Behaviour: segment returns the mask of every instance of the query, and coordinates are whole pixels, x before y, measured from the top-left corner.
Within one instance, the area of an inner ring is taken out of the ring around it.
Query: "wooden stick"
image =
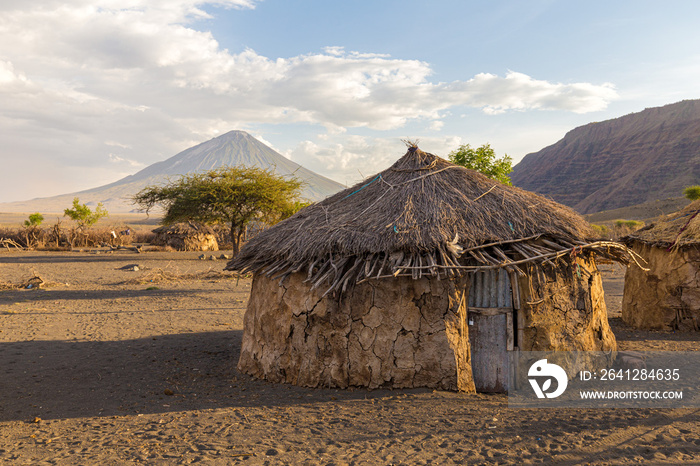
[[[550,241],[545,238],[541,238],[541,240],[542,242],[556,250],[561,250],[566,249],[566,247],[560,244]]]
[[[624,248],[624,252],[628,252],[634,261],[634,257],[632,254],[637,255],[637,254],[625,247],[615,243],[609,242],[596,242],[574,247],[568,249],[531,257],[521,260],[511,262],[507,264],[501,264],[489,266],[455,266],[449,267],[436,265],[435,267],[444,269],[473,270],[485,270],[501,268],[506,265],[510,266],[528,263],[545,258],[551,259],[561,257],[572,252],[575,249],[581,248],[588,249],[595,249],[602,246],[606,246],[620,249]],[[412,269],[416,267],[403,267],[406,269]],[[643,268],[640,264],[636,263],[644,270],[649,270]]]
[[[473,200],[472,202],[474,202],[478,200],[493,190],[497,185],[493,185],[490,189],[485,192]]]
[[[463,252],[469,252],[469,251],[481,249],[493,246],[499,246],[507,244],[522,242],[531,240],[539,238],[542,234],[537,234],[539,235],[534,235],[526,238],[510,240],[485,244],[477,246],[470,248],[464,249]]]

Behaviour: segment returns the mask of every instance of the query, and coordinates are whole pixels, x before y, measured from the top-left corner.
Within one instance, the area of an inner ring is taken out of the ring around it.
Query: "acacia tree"
[[[224,167],[211,171],[183,176],[162,186],[151,186],[144,188],[131,199],[143,211],[148,212],[157,205],[166,211],[162,223],[167,224],[183,221],[197,221],[210,224],[223,223],[230,225],[233,253],[237,254],[240,249],[241,240],[248,225],[253,219],[273,224],[291,215],[302,206],[299,199],[302,182],[295,177],[286,178],[276,175],[272,171],[259,168],[231,167]]]
[[[448,156],[451,162],[479,172],[506,185],[512,185],[509,174],[512,172],[512,158],[506,154],[501,158],[497,160],[495,152],[488,143],[474,149],[468,144],[462,145],[456,150],[451,152]]]

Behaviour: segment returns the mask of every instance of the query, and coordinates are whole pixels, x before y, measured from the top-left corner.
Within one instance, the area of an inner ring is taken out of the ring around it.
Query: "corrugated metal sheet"
[[[484,308],[509,308],[513,307],[510,281],[508,273],[502,269],[496,270],[489,270],[473,273],[471,277],[468,305],[469,307]]]

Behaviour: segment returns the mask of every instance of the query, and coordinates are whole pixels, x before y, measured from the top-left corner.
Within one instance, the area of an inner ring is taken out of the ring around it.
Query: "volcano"
[[[128,199],[146,186],[161,184],[182,175],[211,170],[224,166],[235,166],[256,167],[273,170],[278,175],[294,175],[305,183],[301,193],[303,198],[310,201],[318,201],[346,187],[307,169],[283,156],[246,132],[234,130],[185,150],[165,160],[153,164],[136,173],[106,185],[78,192],[50,197],[0,204],[0,211],[9,212],[60,212],[70,206],[74,197],[79,197],[81,202],[91,206],[102,203],[109,213],[121,213],[136,212],[136,207]]]

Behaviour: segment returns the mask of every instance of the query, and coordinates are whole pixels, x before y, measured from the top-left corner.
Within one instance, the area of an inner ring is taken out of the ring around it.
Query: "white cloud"
[[[431,122],[429,126],[429,130],[430,129],[433,131],[440,131],[444,126],[444,122],[439,120],[434,120],[436,121]]]
[[[132,147],[131,146],[127,144],[123,144],[115,141],[106,141],[105,144],[109,146],[115,147],[123,149],[132,149]]]
[[[612,84],[608,83],[597,85],[586,83],[563,84],[534,79],[524,74],[510,71],[502,78],[492,74],[482,73],[465,82],[451,83],[446,90],[465,105],[483,108],[486,113],[493,114],[502,113],[508,110],[528,110],[532,109],[565,110],[577,113],[584,113],[606,109],[609,102],[617,98],[617,94]]]
[[[13,64],[11,62],[7,61],[0,60],[0,85],[6,86],[14,82],[20,81],[26,81],[26,77],[18,75],[15,73]]]
[[[145,164],[134,160],[128,159],[112,153],[109,153],[108,158],[109,162],[113,164],[121,165],[125,166],[129,168],[144,168]]]
[[[322,146],[310,140],[301,141],[288,155],[292,160],[310,169],[330,177],[346,185],[352,185],[361,181],[365,178],[389,167],[407,150],[405,144],[398,138],[383,138],[339,135],[331,140],[325,140]],[[419,147],[444,158],[451,152],[464,142],[458,137],[451,136],[441,138],[433,137],[425,137],[418,139]]]
[[[329,55],[336,56],[341,56],[345,53],[344,48],[345,47],[339,46],[328,46],[323,48],[324,52]]]
[[[258,0],[48,0],[40,2],[2,2],[0,15],[0,145],[21,151],[28,162],[39,163],[48,153],[67,170],[101,166],[113,148],[131,148],[128,159],[151,163],[230,129],[245,129],[256,124],[308,123],[325,127],[329,140],[327,148],[309,147],[307,152],[336,171],[362,160],[369,149],[346,133],[348,128],[397,129],[417,120],[438,131],[446,109],[462,106],[481,108],[487,113],[540,109],[586,112],[603,109],[617,95],[611,85],[551,83],[510,71],[503,77],[483,73],[460,82],[431,82],[432,70],[427,62],[392,58],[381,54],[348,52],[341,46],[326,47],[322,52],[289,57],[265,57],[250,49],[234,54],[223,48],[212,34],[191,28],[192,21],[208,17],[207,4],[232,8],[254,8]],[[0,175],[0,200],[21,196],[6,175]],[[83,178],[87,188],[110,179]],[[341,135],[348,145],[340,147],[331,142]]]

